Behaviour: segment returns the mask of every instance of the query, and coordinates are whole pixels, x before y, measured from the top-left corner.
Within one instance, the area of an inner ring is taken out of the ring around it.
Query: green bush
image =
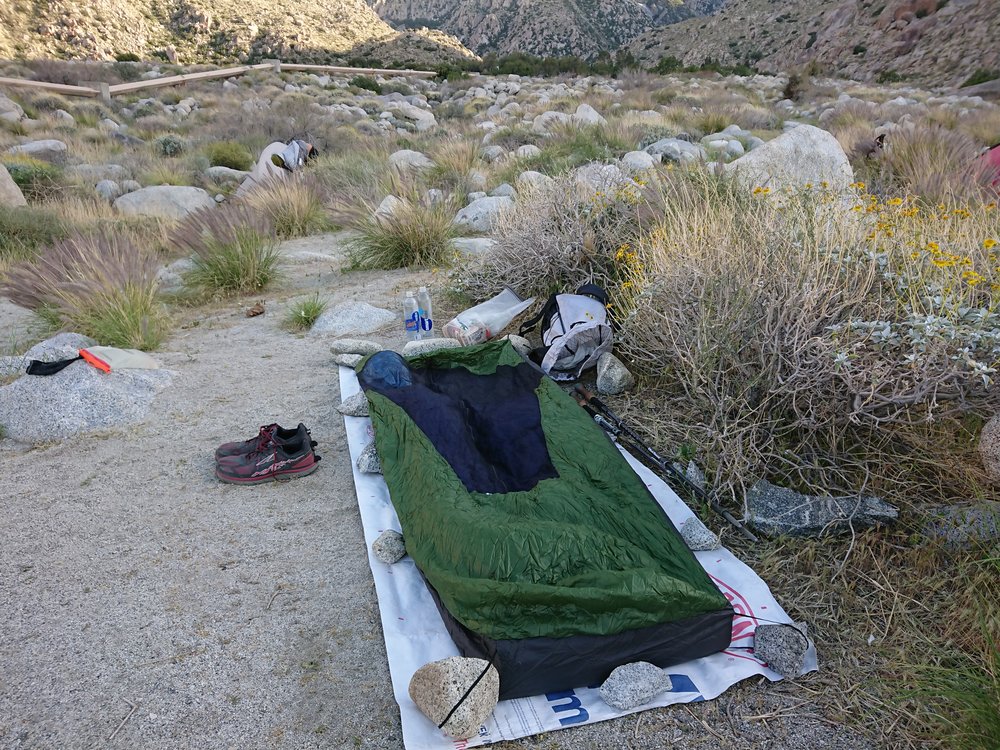
[[[243,144],[233,141],[217,141],[208,144],[205,148],[205,153],[212,166],[221,166],[243,171],[248,171],[253,167],[254,161],[250,151]]]
[[[398,93],[404,96],[409,96],[414,94],[413,88],[404,82],[391,82],[382,86],[382,93],[388,94],[391,93]]]
[[[134,62],[132,63],[139,62],[139,56],[133,52],[120,52],[114,58],[119,62],[127,63]]]
[[[672,55],[668,55],[661,58],[655,66],[651,69],[653,73],[662,74],[667,74],[681,71],[684,66],[680,59]]]
[[[41,200],[51,195],[62,186],[63,171],[61,167],[49,163],[26,155],[4,155],[0,162],[5,166],[11,177],[21,190],[27,200],[32,201]]]
[[[167,134],[156,139],[155,144],[156,148],[161,155],[168,157],[173,157],[178,155],[186,149],[186,144],[184,140],[178,136],[171,134]]]
[[[541,144],[542,153],[524,160],[512,163],[501,171],[500,178],[511,183],[522,170],[535,170],[551,176],[563,173],[587,163],[613,161],[626,152],[634,149],[635,144],[624,140],[612,128],[598,125],[585,127],[572,126],[555,130],[552,135]]]
[[[962,88],[993,80],[1000,78],[1000,70],[977,69],[959,88]]]
[[[49,210],[29,207],[12,208],[0,206],[0,262],[23,260],[34,257],[39,249],[68,235],[66,225],[59,215]]]
[[[271,223],[259,213],[245,206],[230,206],[222,209],[200,210],[190,215],[177,229],[171,237],[171,244],[192,255],[194,267],[185,277],[185,285],[199,294],[227,296],[255,292],[264,288],[277,277],[280,255],[277,248],[277,240]]]
[[[377,94],[381,94],[383,90],[381,85],[377,80],[372,77],[363,75],[358,75],[349,80],[349,85],[357,88],[369,90]]]
[[[876,79],[877,83],[895,83],[903,80],[903,76],[892,69],[885,69],[887,70],[880,71]]]

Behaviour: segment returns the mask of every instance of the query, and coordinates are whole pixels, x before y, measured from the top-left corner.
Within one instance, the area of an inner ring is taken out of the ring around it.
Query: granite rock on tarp
[[[650,663],[640,661],[619,666],[613,670],[607,679],[600,687],[600,694],[605,703],[618,710],[627,711],[647,703],[660,694],[671,690],[672,684],[669,675],[662,669]]]

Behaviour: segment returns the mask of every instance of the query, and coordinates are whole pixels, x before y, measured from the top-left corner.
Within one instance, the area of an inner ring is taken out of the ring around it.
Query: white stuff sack
[[[464,345],[468,345],[481,343],[495,336],[520,314],[534,303],[534,298],[523,299],[509,288],[505,288],[502,292],[492,298],[461,313],[447,323],[443,330],[444,335],[457,340]]]

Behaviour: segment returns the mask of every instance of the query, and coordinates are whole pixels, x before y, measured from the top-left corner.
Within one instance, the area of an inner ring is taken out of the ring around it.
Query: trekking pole
[[[647,444],[640,435],[628,425],[599,398],[579,383],[574,389],[576,400],[594,419],[600,426],[627,449],[633,449],[662,472],[677,481],[724,519],[750,541],[757,542],[758,538],[716,500],[714,495],[696,484]]]

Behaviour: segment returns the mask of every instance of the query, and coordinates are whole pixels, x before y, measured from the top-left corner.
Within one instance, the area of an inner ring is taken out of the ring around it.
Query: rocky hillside
[[[700,65],[710,58],[725,64],[751,62],[764,71],[772,72],[814,62],[824,71],[863,80],[911,80],[925,84],[957,86],[978,70],[1000,71],[1000,50],[995,43],[1000,33],[1000,15],[996,0],[799,0],[777,3],[772,0],[729,0],[717,14],[648,31],[629,45],[638,58],[651,63],[670,55],[689,65]]]
[[[540,56],[566,56],[594,57],[599,51],[617,49],[654,25],[650,10],[638,0],[470,0],[370,0],[375,11],[385,20],[397,27],[429,26],[453,34],[477,54],[524,52]]]
[[[191,62],[217,62],[271,57],[308,62],[330,62],[368,54],[382,61],[428,65],[450,56],[466,56],[470,53],[456,40],[440,32],[417,31],[400,34],[379,18],[363,0],[325,0],[321,4],[305,0],[291,0],[278,4],[254,0],[54,0],[44,3],[16,0],[0,3],[0,58],[22,57],[109,58],[128,52],[143,56],[158,52],[172,59]]]

